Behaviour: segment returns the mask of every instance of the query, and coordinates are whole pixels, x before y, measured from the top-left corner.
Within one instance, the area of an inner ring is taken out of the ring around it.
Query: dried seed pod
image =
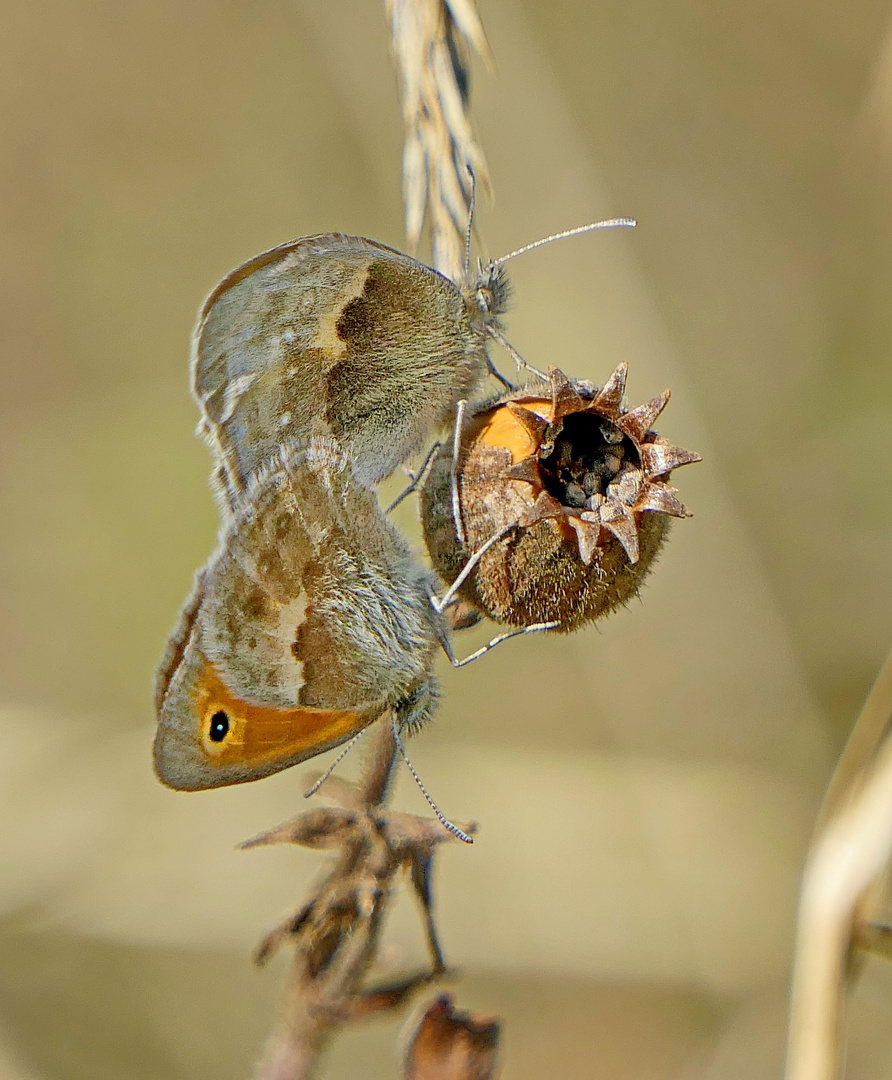
[[[550,394],[541,383],[519,389],[498,400],[476,406],[462,425],[461,451],[457,469],[458,510],[466,542],[460,545],[452,505],[452,448],[440,449],[420,495],[424,535],[435,569],[446,582],[454,581],[473,552],[505,529],[505,535],[487,550],[459,589],[458,596],[498,622],[521,626],[554,620],[564,632],[609,612],[635,596],[667,533],[670,518],[691,516],[668,481],[671,470],[701,459],[699,454],[674,446],[650,429],[669,399],[669,391],[628,412],[622,406],[627,364],[620,364],[602,388],[570,379],[556,367],[549,370]]]
[[[463,1012],[454,1008],[451,997],[444,994],[429,1005],[411,1037],[406,1056],[404,1076],[405,1080],[490,1080],[496,1073],[500,1024],[496,1016]]]

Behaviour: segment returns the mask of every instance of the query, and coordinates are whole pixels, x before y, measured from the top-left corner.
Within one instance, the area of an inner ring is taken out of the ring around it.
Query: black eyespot
[[[210,740],[216,743],[222,742],[228,733],[230,728],[230,721],[226,712],[222,711],[217,711],[211,718],[209,733]]]

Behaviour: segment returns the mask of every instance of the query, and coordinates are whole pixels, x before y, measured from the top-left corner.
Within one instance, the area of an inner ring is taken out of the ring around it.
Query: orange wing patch
[[[230,694],[211,664],[207,663],[196,687],[196,711],[199,719],[198,738],[205,753],[225,765],[269,763],[284,759],[297,760],[320,753],[362,729],[375,717],[367,712],[305,709],[286,710],[256,706],[243,702]]]

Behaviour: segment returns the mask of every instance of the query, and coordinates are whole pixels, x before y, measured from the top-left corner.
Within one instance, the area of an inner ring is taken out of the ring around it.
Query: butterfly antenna
[[[476,209],[476,198],[477,186],[476,175],[470,163],[464,162],[470,176],[471,186],[467,226],[465,240],[465,252],[463,272],[465,281],[469,279],[470,272],[471,250],[474,220]]]
[[[601,221],[581,226],[551,235],[524,246],[501,257],[493,260],[493,266],[499,265],[517,256],[554,241],[575,236],[596,230],[614,228],[633,228],[637,226],[637,221],[632,218],[621,217]]]
[[[326,770],[315,782],[309,790],[304,793],[304,797],[308,798],[314,795],[329,778],[348,753],[365,732],[365,728],[356,735],[350,739],[331,765]]]
[[[409,771],[429,805],[439,821],[447,830],[465,843],[472,844],[473,839],[445,817],[432,798],[410,760],[408,756],[398,730],[396,714],[394,712],[392,720],[392,731],[396,746]]]

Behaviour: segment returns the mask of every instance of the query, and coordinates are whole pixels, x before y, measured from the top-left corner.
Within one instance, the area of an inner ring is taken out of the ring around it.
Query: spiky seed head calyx
[[[494,620],[520,626],[556,620],[564,631],[609,612],[635,595],[666,535],[670,519],[691,516],[668,481],[672,470],[701,459],[698,454],[673,445],[651,429],[669,399],[668,391],[633,409],[623,407],[627,365],[621,363],[602,387],[570,378],[555,366],[549,370],[549,386],[531,385],[474,408],[463,429],[458,474],[459,506],[467,545],[461,549],[452,515],[452,453],[444,447],[437,456],[421,495],[423,531],[436,570],[447,582],[454,579],[473,551],[507,526],[515,526],[483,556],[458,594]]]

